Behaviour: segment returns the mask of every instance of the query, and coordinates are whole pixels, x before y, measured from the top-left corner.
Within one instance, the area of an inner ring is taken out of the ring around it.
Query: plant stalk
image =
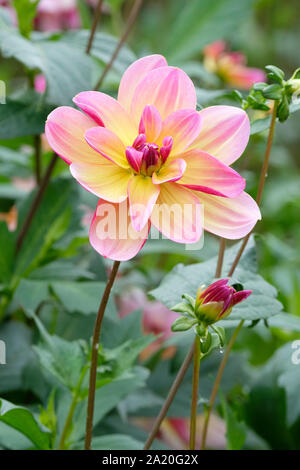
[[[65,423],[63,429],[59,443],[58,448],[58,450],[63,450],[65,445],[66,438],[68,437],[69,432],[72,422],[75,409],[78,402],[78,399],[81,388],[82,383],[85,377],[86,373],[88,369],[88,366],[85,366],[82,371],[76,388],[73,393],[73,397]]]
[[[190,433],[189,450],[195,450],[196,442],[196,434],[197,414],[198,394],[199,384],[200,362],[201,357],[200,344],[200,340],[198,336],[196,336],[195,341],[194,352],[193,373],[192,396],[191,408],[190,421]]]
[[[155,421],[151,431],[146,441],[144,446],[144,450],[149,450],[158,432],[162,422],[166,416],[172,402],[179,388],[193,358],[194,350],[194,343],[184,361],[170,389],[167,397]]]
[[[39,206],[49,182],[52,173],[56,164],[58,156],[54,154],[51,160],[44,176],[40,183],[40,185],[35,196],[31,207],[27,215],[23,226],[18,236],[16,243],[16,252],[18,253],[23,243],[25,237],[29,229],[34,216]]]
[[[91,29],[89,38],[88,43],[86,49],[86,54],[89,54],[91,50],[94,38],[96,32],[97,26],[99,22],[101,15],[103,0],[98,0],[97,6],[96,6],[93,19],[93,23]]]
[[[97,366],[98,360],[99,343],[102,323],[105,311],[109,298],[111,290],[113,285],[120,265],[120,261],[115,261],[112,268],[106,287],[104,291],[98,311],[95,323],[92,344],[92,353],[90,371],[88,402],[86,425],[85,446],[85,450],[90,450],[91,448],[93,425],[94,408],[96,387]]]
[[[127,39],[128,36],[135,21],[143,2],[143,0],[136,0],[133,6],[131,11],[124,31],[122,35],[110,60],[104,69],[97,83],[96,84],[94,89],[97,90],[101,87],[104,79],[111,68],[121,49]]]
[[[35,162],[35,176],[37,185],[40,185],[41,179],[41,136],[39,135],[35,135],[34,138],[34,142],[35,156],[34,154]]]

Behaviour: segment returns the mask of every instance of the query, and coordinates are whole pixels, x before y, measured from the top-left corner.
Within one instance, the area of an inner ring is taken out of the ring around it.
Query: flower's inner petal
[[[164,165],[158,173],[153,173],[152,178],[153,183],[157,185],[157,184],[161,184],[167,182],[177,181],[181,179],[184,173],[186,168],[186,164],[185,160],[181,159],[177,159],[175,160],[174,160],[169,164]]]
[[[83,187],[97,196],[111,202],[119,203],[127,199],[127,189],[129,180],[131,176],[130,172],[105,159],[104,158],[102,163],[98,165],[93,165],[78,163],[71,164],[70,169],[72,174]]]
[[[163,140],[166,136],[170,136],[173,138],[172,155],[174,156],[178,155],[189,147],[199,135],[201,128],[201,118],[198,112],[190,109],[183,109],[175,111],[164,120],[161,133],[157,143],[161,147],[163,144]]]
[[[128,194],[130,206],[130,214],[133,227],[136,231],[142,230],[146,224],[152,212],[155,203],[158,197],[160,190],[159,186],[153,184],[150,177],[146,177],[142,175],[136,175],[131,178],[128,185]]]
[[[162,67],[153,70],[147,74],[137,87],[133,96],[130,113],[134,119],[138,122],[145,106],[149,105],[153,105],[157,108],[163,120],[173,112],[178,109],[196,109],[196,95],[195,88],[190,78],[182,70],[172,67]]]
[[[129,164],[126,157],[126,148],[122,142],[113,132],[106,128],[100,127],[93,127],[86,132],[85,138],[90,147],[92,147],[95,151],[99,152],[102,156],[115,163],[121,167],[125,168],[129,168]]]
[[[141,118],[139,126],[139,133],[145,135],[147,142],[151,143],[156,141],[159,136],[161,132],[162,125],[162,121],[159,113],[157,109],[153,105],[149,105],[144,108]]]
[[[160,186],[160,193],[156,204],[151,215],[151,222],[163,235],[172,240],[179,243],[193,243],[198,241],[201,235],[203,223],[201,205],[198,198],[189,190],[180,186],[176,183],[166,183]]]

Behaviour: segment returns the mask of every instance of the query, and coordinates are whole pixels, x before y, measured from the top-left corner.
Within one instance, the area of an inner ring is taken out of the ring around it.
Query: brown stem
[[[261,171],[258,189],[256,199],[257,204],[260,205],[263,191],[265,182],[267,175],[269,163],[270,156],[274,134],[276,124],[276,120],[278,103],[276,100],[274,104],[271,122],[268,137],[266,150],[263,165]],[[251,234],[251,231],[244,239],[242,244],[234,260],[228,275],[232,276],[241,257],[247,244]]]
[[[99,20],[101,16],[101,15],[103,0],[98,0],[97,6],[96,6],[93,19],[93,23],[91,29],[89,38],[88,43],[86,49],[86,54],[89,54],[91,50],[94,38]]]
[[[106,306],[108,302],[111,290],[117,274],[120,263],[120,261],[115,261],[109,278],[102,297],[100,305],[98,311],[94,328],[92,347],[92,352],[90,374],[89,386],[88,403],[86,425],[85,450],[90,450],[91,448],[93,425],[94,407],[96,386],[96,382],[98,358],[99,341],[103,317],[105,312]]]
[[[196,431],[197,415],[198,395],[199,383],[200,361],[201,357],[200,350],[200,341],[198,336],[195,337],[194,353],[193,378],[192,391],[191,414],[190,415],[190,433],[189,450],[195,450],[196,440]]]
[[[217,265],[215,275],[216,278],[218,278],[221,276],[225,250],[226,248],[226,239],[221,237],[220,238],[219,251]]]
[[[201,450],[205,449],[206,440],[210,415],[213,408],[216,396],[220,383],[227,361],[231,350],[238,334],[243,325],[244,321],[243,319],[237,327],[234,332],[227,347],[226,351],[220,365],[213,387],[210,399],[208,408],[206,414],[203,431],[202,438]]]
[[[146,441],[144,446],[144,450],[149,450],[158,432],[162,422],[164,419],[175,396],[179,388],[192,360],[194,351],[194,343],[192,347],[186,357],[173,383],[166,399],[160,411],[160,412],[155,421],[152,429]]]
[[[41,180],[41,136],[39,135],[35,135],[34,138],[34,143],[35,155],[34,153],[35,161],[35,173],[36,181],[37,185],[39,185]]]
[[[143,0],[136,0],[133,6],[131,11],[124,31],[109,62],[104,69],[94,89],[97,90],[102,86],[103,81],[118,55],[120,50],[124,44],[127,38],[136,19],[138,13],[143,2]]]
[[[50,179],[52,173],[56,163],[58,157],[55,153],[51,160],[44,176],[40,183],[40,185],[35,196],[31,207],[27,215],[23,226],[18,236],[16,243],[16,252],[19,252],[23,243],[25,237],[29,229],[34,216],[39,206],[41,201]]]

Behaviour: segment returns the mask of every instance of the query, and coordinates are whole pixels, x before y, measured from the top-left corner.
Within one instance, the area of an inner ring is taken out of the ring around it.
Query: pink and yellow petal
[[[186,169],[186,161],[182,159],[174,159],[171,163],[164,165],[158,173],[153,173],[152,180],[155,185],[161,184],[167,182],[172,182],[177,181],[181,179]]]
[[[192,189],[219,196],[233,198],[239,195],[245,188],[245,180],[237,172],[207,153],[200,150],[194,149],[195,150],[190,150],[180,155],[186,162],[186,169],[183,176],[178,183]]]
[[[142,58],[136,61],[128,67],[123,76],[120,83],[118,95],[118,100],[127,111],[130,111],[131,102],[135,91],[138,85],[149,72],[160,67],[168,66],[166,59],[162,56],[157,54],[153,54]]]
[[[158,197],[160,190],[159,186],[153,184],[151,177],[146,177],[142,175],[136,175],[131,177],[128,185],[129,209],[133,228],[138,232],[144,228],[152,212],[154,206]]]
[[[250,232],[261,217],[260,211],[256,203],[247,193],[243,192],[235,198],[225,198],[198,192],[193,192],[197,196],[204,207],[204,229],[216,235],[229,239],[238,239],[243,237]]]
[[[132,144],[137,134],[137,128],[133,124],[128,114],[117,100],[103,93],[96,91],[85,91],[87,92],[82,92],[75,96],[73,100],[76,105],[96,122],[96,123],[109,129],[121,139],[125,146]]]
[[[75,162],[96,163],[101,161],[101,156],[90,147],[85,140],[85,132],[96,124],[95,122],[81,112],[70,107],[65,106],[57,108],[49,114],[45,127],[45,131],[48,142],[52,149],[68,163]]]
[[[202,214],[200,200],[189,190],[180,186],[176,183],[166,183],[160,186],[160,193],[150,219],[153,224],[163,235],[172,240],[179,243],[193,243],[198,241],[202,233]]]
[[[163,119],[176,110],[186,108],[195,110],[196,106],[196,95],[195,88],[190,78],[181,70],[177,68],[167,66],[152,70],[145,77],[138,85],[134,93],[132,100],[130,113],[135,120],[139,122],[142,113],[145,106],[150,105],[154,105],[157,109]]]
[[[159,136],[161,132],[162,125],[162,121],[159,113],[157,109],[153,105],[149,105],[144,108],[141,118],[139,126],[139,134],[146,134],[146,141],[150,143],[155,142]]]
[[[172,155],[178,155],[189,147],[199,135],[201,128],[201,118],[199,113],[190,109],[181,109],[172,113],[164,120],[160,137],[158,140],[158,145],[162,146],[163,140],[166,136],[172,136],[173,140]]]
[[[241,109],[236,107],[219,105],[206,108],[199,112],[202,119],[202,128],[198,137],[193,143],[191,148],[197,148],[206,152],[221,160],[225,164],[229,165],[239,158],[245,149],[249,139],[250,133],[250,123],[247,114]]]
[[[90,242],[93,247],[98,253],[107,258],[120,261],[126,261],[131,259],[138,254],[147,239],[150,228],[150,223],[147,224],[142,231],[137,232],[133,229],[130,218],[128,209],[128,199],[120,204],[116,204],[104,201],[100,199],[98,203],[90,229],[90,235],[89,233]]]
[[[94,127],[85,132],[85,137],[86,141],[90,147],[107,159],[115,163],[121,167],[125,168],[129,168],[129,164],[126,157],[126,149],[123,143],[118,136],[114,134],[111,130],[103,127]]]
[[[127,189],[129,180],[131,177],[131,173],[104,159],[103,163],[98,165],[93,165],[78,163],[74,163],[70,165],[70,171],[73,176],[83,187],[97,196],[107,201],[119,203],[127,199]]]

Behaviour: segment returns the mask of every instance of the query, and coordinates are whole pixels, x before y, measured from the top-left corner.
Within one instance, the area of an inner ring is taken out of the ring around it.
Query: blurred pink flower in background
[[[210,72],[217,74],[222,80],[230,85],[230,86],[246,90],[251,88],[254,83],[259,82],[264,82],[266,79],[266,75],[261,69],[249,67],[247,65],[247,60],[245,56],[242,52],[233,52],[226,50],[226,43],[222,40],[218,40],[206,46],[203,50],[204,59],[203,62],[205,68]]]
[[[37,10],[37,15],[35,19],[35,25],[36,29],[43,31],[52,31],[64,29],[78,29],[81,25],[80,16],[77,8],[77,4],[76,0],[40,0]]]
[[[176,313],[171,311],[161,303],[157,301],[149,301],[145,293],[140,288],[133,288],[128,292],[120,296],[117,301],[119,316],[123,317],[138,309],[142,309],[142,324],[144,333],[148,334],[152,333],[160,336],[157,340],[147,347],[145,351],[142,354],[141,358],[144,359],[163,347],[165,341],[173,334],[171,331],[171,325],[178,316]],[[168,347],[162,356],[165,358],[170,357],[174,352],[174,347]]]
[[[42,94],[43,93],[45,92],[46,88],[47,85],[45,76],[43,74],[39,74],[35,76],[34,81],[34,87],[37,92]]]
[[[162,423],[157,438],[165,443],[171,450],[187,450],[189,447],[189,418],[166,418]],[[212,414],[208,431],[206,448],[211,449],[226,449],[226,437],[225,439],[226,427],[225,422],[215,414]],[[153,423],[153,419],[147,418],[136,418],[132,420],[133,424],[134,424],[148,432],[152,429]],[[201,440],[204,421],[204,415],[202,414],[197,416],[196,449],[201,448]]]
[[[12,22],[16,27],[17,23],[17,16],[15,10],[12,5],[10,1],[6,0],[0,0],[0,7],[5,7],[7,10],[10,16]]]

